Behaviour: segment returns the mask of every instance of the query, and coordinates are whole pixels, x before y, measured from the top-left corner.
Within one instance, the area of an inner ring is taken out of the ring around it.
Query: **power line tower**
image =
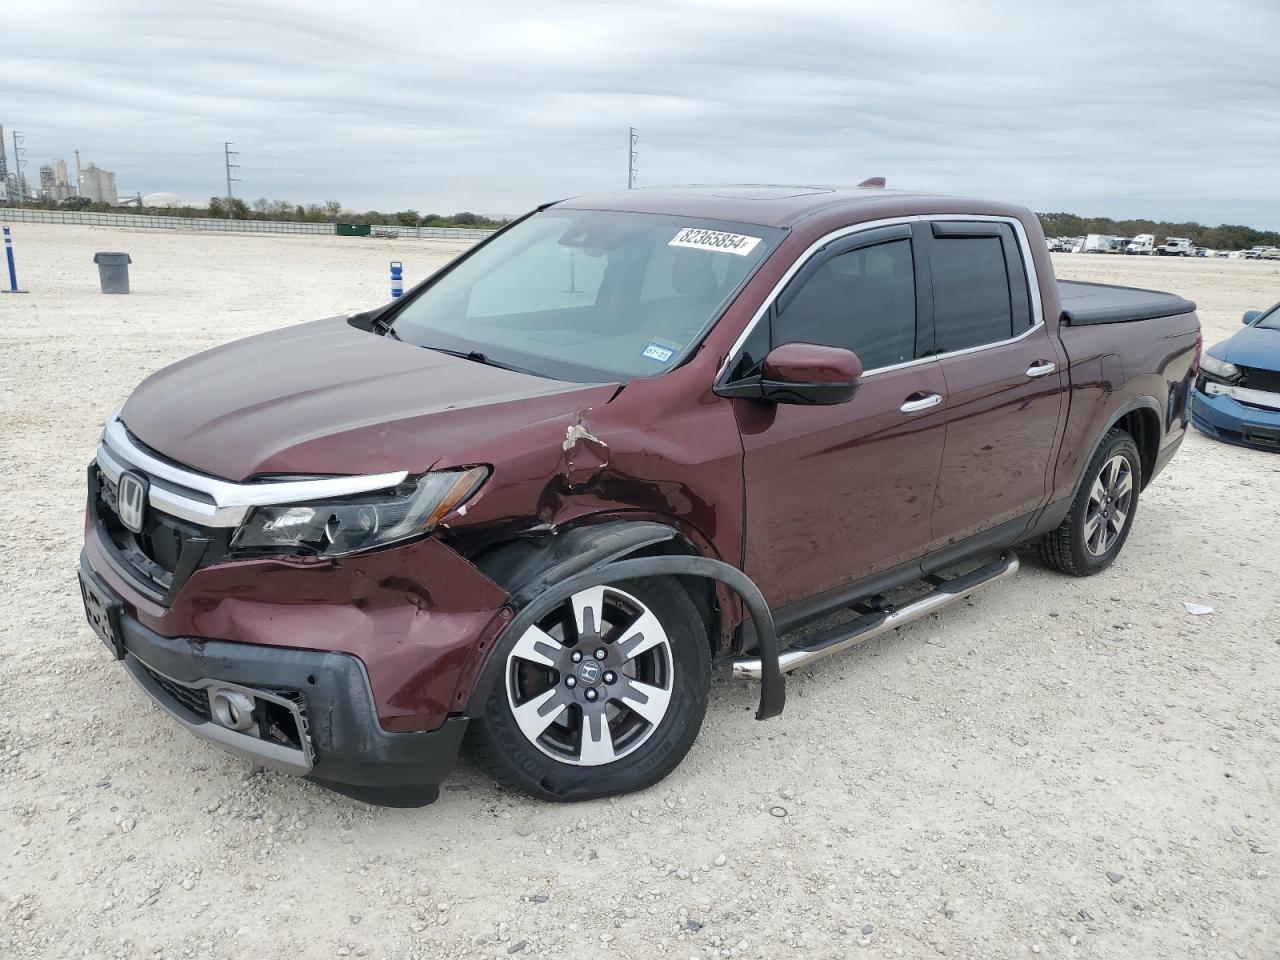
[[[0,125],[0,201],[7,204],[9,200],[8,175],[6,153],[3,134],[3,125]]]
[[[226,179],[226,197],[229,201],[233,198],[232,183],[241,181],[240,179],[232,176],[232,170],[239,170],[240,164],[232,162],[232,157],[239,157],[239,151],[230,151],[231,142],[224,142],[224,156]]]
[[[19,205],[25,203],[27,193],[26,184],[23,172],[23,160],[27,151],[21,144],[25,142],[24,135],[15,130],[12,134],[15,173],[18,192],[17,201]]]
[[[639,138],[638,133],[634,127],[629,127],[629,154],[628,177],[628,189],[633,189],[637,176],[637,171],[636,166],[638,159],[638,142]]]

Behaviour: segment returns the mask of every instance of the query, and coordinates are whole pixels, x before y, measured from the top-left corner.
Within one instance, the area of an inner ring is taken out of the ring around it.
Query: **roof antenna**
[[[885,178],[881,176],[867,178],[858,184],[858,188],[883,188],[887,185]]]

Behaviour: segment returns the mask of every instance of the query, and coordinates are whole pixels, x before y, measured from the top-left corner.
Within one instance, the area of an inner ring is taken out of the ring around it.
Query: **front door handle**
[[[942,396],[937,393],[930,393],[918,392],[909,396],[900,407],[901,412],[909,414],[916,414],[934,407],[942,402]]]
[[[1056,370],[1056,364],[1049,361],[1039,360],[1034,363],[1027,369],[1026,374],[1029,378],[1037,378],[1045,376],[1052,373]]]

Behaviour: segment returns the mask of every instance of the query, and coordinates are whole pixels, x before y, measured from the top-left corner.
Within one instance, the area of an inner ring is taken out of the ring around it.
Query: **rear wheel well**
[[[1159,443],[1161,432],[1160,418],[1152,409],[1141,407],[1123,415],[1113,426],[1124,430],[1132,436],[1140,454],[1142,478],[1141,485],[1144,489],[1153,474],[1159,451]]]

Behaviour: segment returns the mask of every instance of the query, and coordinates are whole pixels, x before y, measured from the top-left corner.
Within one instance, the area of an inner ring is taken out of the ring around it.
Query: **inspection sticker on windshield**
[[[699,228],[688,227],[679,231],[675,237],[668,245],[672,246],[726,252],[744,256],[749,254],[760,241],[761,238]]]
[[[666,363],[680,349],[679,345],[655,339],[650,342],[643,352],[644,357]]]

